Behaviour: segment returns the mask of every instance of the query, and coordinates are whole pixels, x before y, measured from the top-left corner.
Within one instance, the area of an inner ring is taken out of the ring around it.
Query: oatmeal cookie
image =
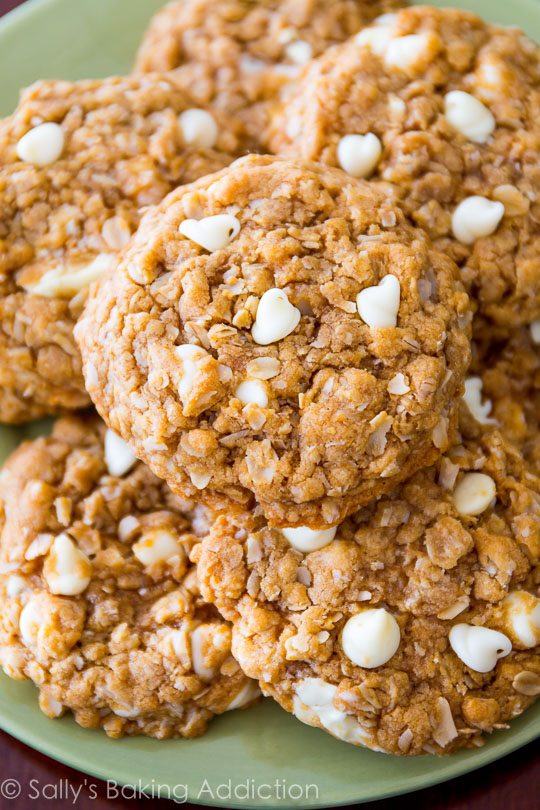
[[[486,339],[474,341],[474,358],[469,377],[465,383],[465,400],[470,412],[482,426],[497,425],[503,434],[520,448],[533,468],[540,474],[540,349],[540,332],[535,327],[516,329],[508,340]]]
[[[117,268],[96,286],[75,332],[83,354],[86,387],[104,418],[173,490],[217,507],[224,498],[246,508],[255,496],[272,525],[328,526],[433,460],[445,449],[468,360],[470,311],[453,262],[431,248],[423,233],[403,224],[401,214],[378,189],[331,168],[252,155],[221,172],[173,193],[148,214]]]
[[[326,0],[228,0],[177,0],[168,4],[153,17],[138,54],[135,69],[140,72],[173,70],[177,67],[190,83],[202,103],[212,103],[215,107],[235,114],[244,121],[252,137],[252,145],[260,148],[266,120],[267,102],[273,99],[286,84],[297,77],[304,64],[331,46],[347,39],[378,16],[399,6],[398,0],[335,0],[329,4]]]
[[[540,481],[525,468],[520,454],[493,429],[476,440],[464,439],[433,467],[419,472],[395,491],[352,516],[336,529],[324,532],[273,530],[252,515],[220,517],[195,552],[202,593],[233,623],[233,652],[247,674],[260,680],[262,690],[303,721],[319,727],[348,742],[395,754],[445,753],[482,744],[485,733],[502,727],[526,709],[540,693]]]
[[[88,404],[81,373],[80,357],[72,336],[73,325],[82,308],[87,285],[110,265],[139,223],[140,209],[158,202],[177,185],[226,166],[242,149],[238,126],[226,115],[197,108],[180,77],[158,75],[135,78],[117,78],[70,83],[61,81],[40,82],[25,91],[14,114],[0,123],[0,422],[21,422],[63,409],[77,408]]]
[[[393,184],[411,221],[427,230],[436,245],[458,263],[464,281],[480,313],[507,331],[540,317],[540,275],[536,264],[540,248],[540,161],[540,49],[516,29],[493,27],[469,12],[415,6],[385,20],[385,24],[367,28],[349,42],[332,49],[311,64],[275,123],[272,150],[340,166],[355,176],[381,178]]]
[[[108,735],[144,734],[160,738],[175,736],[191,737],[203,733],[213,715],[251,703],[258,691],[255,683],[245,677],[231,654],[231,630],[214,609],[202,600],[189,554],[205,527],[204,514],[177,498],[134,457],[123,442],[91,415],[84,419],[67,418],[56,423],[52,436],[23,444],[6,463],[1,474],[0,513],[0,663],[8,676],[17,679],[30,679],[38,686],[40,708],[51,718],[70,710],[79,724],[89,728],[103,727]]]

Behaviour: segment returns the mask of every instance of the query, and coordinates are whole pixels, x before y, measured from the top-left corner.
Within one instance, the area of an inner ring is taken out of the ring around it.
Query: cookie
[[[256,685],[245,677],[231,654],[231,629],[200,596],[195,569],[188,558],[205,526],[203,513],[177,498],[133,456],[123,442],[92,416],[57,421],[51,437],[25,443],[8,459],[1,474],[0,517],[0,663],[8,676],[17,679],[30,679],[38,686],[40,709],[51,718],[70,710],[81,727],[103,728],[110,737],[141,733],[158,738],[201,735],[213,715],[251,703],[257,695]]]
[[[135,70],[141,72],[170,70],[178,68],[190,83],[202,103],[209,103],[238,116],[244,121],[252,137],[252,146],[260,148],[266,119],[267,101],[272,100],[287,83],[297,77],[304,64],[332,45],[345,40],[381,14],[399,6],[397,0],[337,0],[331,3],[317,0],[227,0],[218,4],[212,0],[179,0],[168,4],[153,17],[138,53]]]
[[[233,652],[248,675],[259,679],[263,691],[300,719],[347,742],[394,754],[445,753],[482,744],[486,733],[501,728],[527,708],[540,693],[540,481],[527,470],[519,453],[493,428],[476,440],[463,439],[435,467],[419,472],[391,494],[361,510],[336,529],[325,532],[272,530],[251,514],[221,516],[195,552],[202,593],[233,623]]]
[[[540,207],[537,191],[540,185],[540,119],[537,113],[540,102],[540,49],[517,29],[493,27],[468,12],[428,7],[404,9],[381,25],[370,27],[345,44],[330,50],[309,66],[281,115],[277,116],[271,141],[274,151],[339,166],[355,176],[379,178],[392,183],[410,220],[428,232],[437,246],[456,261],[479,314],[508,331],[540,317],[540,277],[536,262],[540,247]]]
[[[470,376],[465,383],[465,400],[470,412],[482,426],[497,425],[505,436],[519,447],[536,472],[540,473],[540,357],[540,333],[534,328],[516,329],[509,340],[493,340],[488,337],[474,342],[474,357]]]
[[[331,168],[251,155],[219,173],[175,192],[145,216],[137,235],[115,270],[96,286],[75,332],[82,352],[87,389],[105,420],[174,491],[216,507],[248,507],[255,497],[272,525],[330,526],[435,458],[446,448],[469,356],[470,310],[452,261],[433,250],[423,233],[404,224],[400,211],[388,202],[382,191]]]
[[[81,310],[88,284],[108,267],[138,225],[140,209],[158,202],[181,182],[188,182],[228,164],[243,149],[240,129],[224,114],[197,109],[180,77],[159,75],[136,78],[117,78],[70,83],[59,81],[40,82],[24,92],[15,113],[0,124],[0,422],[21,422],[64,409],[79,408],[88,404],[81,373],[80,357],[72,336],[73,325]]]

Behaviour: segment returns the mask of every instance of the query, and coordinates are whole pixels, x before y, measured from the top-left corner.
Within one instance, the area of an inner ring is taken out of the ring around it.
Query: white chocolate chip
[[[334,704],[334,699],[337,694],[337,687],[318,678],[305,678],[296,685],[296,693],[293,700],[293,714],[302,722],[312,726],[321,726],[337,738],[346,742],[358,745],[366,745],[375,750],[379,750],[372,745],[369,731],[363,728],[356,718],[336,708]]]
[[[284,536],[293,548],[304,553],[309,553],[324,547],[334,540],[337,529],[337,525],[328,529],[320,530],[314,530],[307,527],[285,528],[281,530]]]
[[[180,382],[178,386],[178,390],[181,398],[184,403],[188,400],[193,389],[198,371],[198,363],[209,355],[202,347],[192,344],[183,344],[174,348],[176,355],[182,362],[182,373]]]
[[[430,51],[432,40],[432,36],[428,33],[420,33],[394,38],[388,43],[385,53],[385,63],[388,68],[392,68],[400,70],[408,74],[412,70],[416,69],[419,64],[426,58]]]
[[[540,599],[525,591],[514,591],[505,597],[501,605],[503,612],[506,632],[520,649],[530,649],[540,644]]]
[[[211,114],[207,110],[196,108],[191,108],[181,113],[178,118],[180,129],[185,143],[200,148],[211,148],[215,146],[218,136],[218,128],[216,122]]]
[[[37,595],[33,595],[29,600],[21,612],[19,619],[19,631],[23,642],[27,647],[31,647],[36,644],[39,631],[45,619],[43,612],[43,607]]]
[[[355,41],[359,46],[367,48],[377,55],[382,56],[386,50],[393,37],[392,27],[383,25],[378,25],[371,28],[366,28],[356,35]]]
[[[240,400],[244,405],[255,404],[262,408],[266,408],[268,404],[268,397],[264,383],[254,380],[246,380],[239,385],[234,392],[234,396]]]
[[[540,319],[538,319],[533,321],[530,325],[530,332],[532,340],[536,345],[540,345]]]
[[[247,679],[245,683],[238,693],[233,698],[226,708],[226,711],[230,711],[245,707],[260,697],[261,693],[258,684],[255,680]]]
[[[297,40],[286,45],[285,52],[287,58],[296,65],[304,65],[312,59],[313,53],[312,47],[308,42],[301,40]]]
[[[445,95],[445,117],[451,125],[469,140],[475,143],[482,144],[487,142],[495,129],[496,121],[490,110],[480,101],[469,93],[461,91],[452,91]]]
[[[460,515],[464,515],[477,516],[484,512],[492,503],[496,497],[496,486],[494,480],[489,476],[483,473],[475,472],[469,472],[465,474],[456,487],[453,494],[453,500],[456,508]]]
[[[129,445],[112,430],[106,430],[104,446],[105,452],[105,459],[108,471],[111,476],[120,477],[132,469],[137,460]]]
[[[407,393],[411,390],[405,377],[403,374],[398,372],[388,383],[387,389],[390,394],[395,395],[403,395]]]
[[[481,378],[476,376],[465,379],[465,391],[463,396],[463,400],[467,406],[472,416],[482,425],[496,424],[496,420],[488,417],[492,409],[492,402],[488,399],[482,402],[482,388],[483,384]]]
[[[358,293],[356,301],[359,315],[366,324],[372,328],[387,328],[396,326],[400,303],[400,281],[393,275],[386,275],[377,286],[368,287]]]
[[[344,653],[352,662],[358,666],[370,669],[378,667],[389,661],[398,650],[401,638],[399,626],[393,615],[383,608],[374,608],[365,610],[351,617],[344,626],[341,636],[341,643]]]
[[[393,26],[397,19],[397,14],[394,12],[388,12],[380,15],[374,19],[372,24],[378,26]]]
[[[206,217],[200,220],[190,219],[184,220],[181,224],[179,230],[182,235],[211,252],[224,248],[239,234],[241,226],[239,221],[235,216],[228,214],[222,214],[213,216]]]
[[[42,167],[52,164],[60,157],[64,148],[65,139],[62,127],[56,123],[49,122],[38,125],[25,134],[17,143],[16,152],[20,160]]]
[[[202,680],[209,681],[213,678],[216,673],[215,669],[205,664],[205,649],[213,643],[212,635],[215,631],[215,627],[211,625],[200,625],[191,632],[191,650],[192,666],[194,671]]]
[[[56,267],[48,271],[35,282],[21,284],[25,289],[35,295],[51,298],[69,299],[90,285],[114,265],[115,257],[109,254],[99,254],[91,262],[83,263],[67,263]]]
[[[512,645],[510,639],[502,633],[488,628],[460,623],[452,627],[449,634],[449,642],[454,652],[465,665],[478,672],[485,673],[492,671],[500,658],[507,656],[512,651]]]
[[[257,310],[256,319],[251,332],[254,341],[260,345],[267,345],[282,339],[294,331],[299,324],[301,315],[300,310],[291,304],[284,290],[274,288],[265,292],[261,298]]]
[[[80,550],[66,533],[62,533],[55,538],[50,551],[44,563],[43,574],[49,590],[54,594],[69,596],[77,595],[83,592],[91,581],[92,564],[86,555]]]
[[[169,530],[161,529],[146,532],[138,542],[133,545],[133,552],[135,556],[143,566],[150,566],[158,563],[165,562],[178,555],[180,550],[177,535]]]
[[[444,748],[459,735],[453,718],[450,706],[447,700],[441,696],[438,698],[437,707],[439,716],[437,725],[433,732],[433,739],[438,745]]]
[[[364,135],[354,134],[345,135],[341,138],[337,147],[337,157],[340,167],[351,176],[358,178],[367,178],[372,174],[379,162],[382,152],[382,146],[378,137],[371,132]]]
[[[247,364],[246,369],[248,376],[256,379],[267,380],[279,375],[281,365],[280,362],[277,358],[269,357],[259,357]]]
[[[462,201],[455,209],[452,219],[452,230],[455,238],[460,242],[467,245],[473,244],[477,239],[489,236],[496,231],[505,213],[504,205],[500,202],[495,202],[481,196],[471,196]]]

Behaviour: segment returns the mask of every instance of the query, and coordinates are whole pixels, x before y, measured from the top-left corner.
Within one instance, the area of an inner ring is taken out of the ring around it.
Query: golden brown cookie
[[[417,473],[389,495],[369,505],[331,532],[272,530],[252,515],[220,517],[195,552],[202,592],[233,624],[233,652],[248,675],[259,679],[263,691],[304,722],[323,729],[345,741],[393,754],[447,753],[460,748],[481,746],[485,734],[507,726],[510,720],[523,712],[540,693],[540,481],[527,470],[519,453],[493,429],[476,440],[463,439],[432,468]]]
[[[537,191],[540,186],[540,115],[540,50],[517,29],[493,27],[468,12],[428,7],[406,9],[331,50],[310,65],[276,121],[272,143],[275,151],[340,166],[355,176],[372,176],[392,183],[411,221],[426,229],[436,244],[460,265],[462,277],[479,313],[507,331],[540,317],[540,276],[536,262],[540,249],[540,210]]]
[[[254,155],[235,162],[229,169],[178,190],[147,214],[132,244],[113,273],[96,286],[76,332],[83,355],[86,387],[104,418],[173,490],[215,506],[232,501],[242,508],[256,499],[273,525],[330,526],[437,457],[446,447],[469,358],[469,308],[453,262],[433,249],[423,233],[404,224],[402,214],[379,189],[330,168]]]
[[[133,456],[124,443],[92,416],[59,420],[51,436],[23,444],[7,461],[1,474],[0,513],[0,663],[8,676],[18,679],[31,679],[38,686],[40,707],[51,718],[70,710],[80,725],[91,728],[103,727],[108,735],[143,734],[161,738],[202,734],[213,715],[248,704],[257,697],[256,685],[244,676],[230,651],[231,630],[214,609],[202,600],[189,555],[205,527],[204,514],[177,498]]]
[[[344,41],[378,16],[399,6],[397,0],[314,0],[220,0],[177,0],[168,4],[154,16],[139,51],[135,68],[137,72],[164,71],[178,68],[192,87],[200,102],[234,114],[244,121],[251,135],[253,146],[261,146],[266,122],[267,102],[273,100],[286,84],[297,77],[303,65],[332,45]]]
[[[519,447],[535,471],[540,472],[540,332],[534,327],[515,329],[510,338],[506,340],[491,339],[488,334],[474,342],[474,356],[469,378],[465,381],[465,400],[473,416],[483,425],[496,425],[507,438]]]
[[[172,188],[227,165],[243,148],[238,126],[225,114],[197,109],[180,77],[159,75],[132,78],[116,78],[72,83],[57,81],[40,82],[24,92],[15,113],[0,123],[0,422],[21,422],[61,410],[82,407],[88,403],[80,368],[80,357],[72,336],[73,324],[81,311],[88,284],[114,262],[116,255],[139,224],[140,209],[160,201]]]

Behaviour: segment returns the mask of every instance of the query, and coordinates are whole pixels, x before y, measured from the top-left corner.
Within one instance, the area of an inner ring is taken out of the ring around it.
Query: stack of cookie
[[[0,417],[11,424],[94,404],[103,422],[91,411],[60,419],[50,436],[22,445],[4,465],[0,498],[0,662],[8,675],[37,683],[42,711],[56,717],[71,709],[79,724],[119,735],[192,736],[202,733],[212,715],[253,703],[261,691],[299,718],[347,742],[394,754],[445,753],[482,744],[485,733],[505,727],[540,695],[540,200],[540,51],[517,30],[492,27],[470,13],[426,7],[396,10],[397,2],[181,0],[165,7],[150,24],[132,76],[99,81],[39,83],[25,92],[15,113],[0,124],[1,299]]]

